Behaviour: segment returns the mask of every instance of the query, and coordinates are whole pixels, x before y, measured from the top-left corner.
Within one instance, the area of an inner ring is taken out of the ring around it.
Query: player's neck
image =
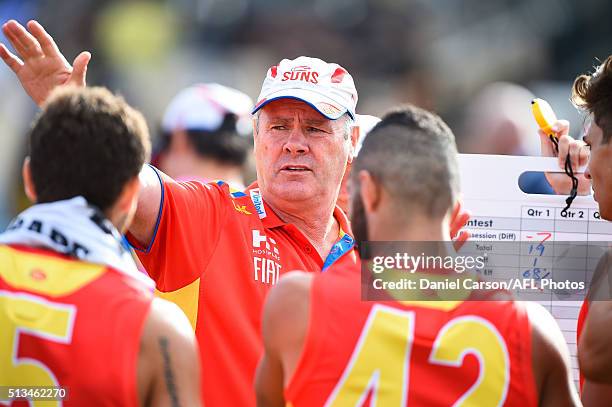
[[[409,219],[398,219],[397,217],[389,216],[377,220],[377,222],[368,224],[369,239],[373,241],[445,241],[449,239],[449,232],[447,223],[442,220],[433,221],[432,219],[420,217],[412,217]]]

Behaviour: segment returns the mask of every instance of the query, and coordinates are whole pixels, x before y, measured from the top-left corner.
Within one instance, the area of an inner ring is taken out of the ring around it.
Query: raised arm
[[[605,405],[612,397],[612,353],[610,327],[612,320],[612,301],[592,301],[589,306],[589,312],[579,344],[578,355],[581,371],[585,378],[582,390],[582,400],[585,406]]]
[[[578,346],[578,355],[581,371],[587,381],[608,385],[608,395],[612,395],[612,331],[610,327],[612,321],[612,278],[610,274],[612,270],[612,257],[608,251],[600,260],[597,266],[589,288],[588,299],[588,313]]]
[[[0,43],[0,56],[6,64],[16,75],[25,91],[40,107],[55,88],[66,85],[85,87],[87,67],[91,57],[90,52],[82,52],[75,59],[72,67],[68,62],[53,39],[37,21],[32,20],[27,23],[27,29],[16,21],[10,20],[2,26],[3,32],[17,53],[17,55],[11,53],[5,45]],[[141,173],[141,190],[136,213],[130,231],[139,241],[148,242],[152,237],[159,211],[161,196],[161,187],[158,177],[152,169],[146,166]]]
[[[525,302],[532,330],[532,353],[531,357],[540,406],[552,406],[557,407],[581,405],[571,376],[570,357],[567,345],[560,329],[553,317],[546,309],[536,302]]]
[[[74,59],[72,67],[59,50],[53,39],[37,21],[32,20],[27,23],[27,29],[14,20],[10,20],[2,26],[3,33],[10,42],[18,55],[11,53],[5,45],[0,43],[0,56],[5,63],[17,76],[24,89],[37,105],[41,106],[56,87],[64,85],[85,87],[87,67],[91,57],[90,52],[82,52]]]

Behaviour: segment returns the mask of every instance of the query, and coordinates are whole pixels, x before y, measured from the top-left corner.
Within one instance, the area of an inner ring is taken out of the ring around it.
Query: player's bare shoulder
[[[532,363],[540,405],[545,406],[570,406],[581,405],[571,376],[569,350],[558,324],[553,317],[541,304],[534,302],[523,302],[528,315],[531,327],[532,349]]]
[[[193,330],[186,316],[176,304],[157,298],[152,301],[151,309],[143,327],[138,367],[138,383],[140,399],[140,405],[200,405],[200,376],[198,348]]]
[[[266,342],[278,345],[277,340],[282,342],[296,340],[305,336],[309,317],[310,299],[310,289],[312,284],[313,274],[309,273],[297,271],[293,271],[286,274],[280,279],[278,284],[270,291],[264,309],[263,329]]]

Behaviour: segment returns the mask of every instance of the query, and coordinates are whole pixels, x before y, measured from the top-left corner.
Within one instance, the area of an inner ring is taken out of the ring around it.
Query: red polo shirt
[[[147,248],[137,243],[138,256],[164,297],[177,303],[185,312],[194,326],[200,347],[204,403],[212,406],[255,405],[253,386],[254,373],[262,351],[260,328],[262,307],[268,291],[283,273],[294,270],[322,271],[332,264],[355,264],[357,257],[351,236],[343,233],[324,261],[309,241],[294,225],[284,223],[262,199],[255,183],[244,192],[231,191],[228,185],[222,182],[206,184],[193,182],[163,182],[161,209],[153,239]],[[343,231],[350,233],[348,222],[342,211],[336,208],[334,215]],[[128,234],[131,243],[137,242]]]

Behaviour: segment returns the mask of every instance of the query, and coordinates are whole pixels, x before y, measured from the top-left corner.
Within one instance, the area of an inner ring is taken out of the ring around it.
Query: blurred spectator
[[[540,156],[540,140],[537,132],[538,128],[531,112],[531,102],[534,96],[530,91],[520,85],[504,82],[497,82],[487,86],[477,94],[466,110],[461,140],[460,151],[466,153]],[[528,193],[551,194],[554,192],[542,173],[527,173],[522,175],[519,182],[521,190]]]
[[[164,114],[162,124],[162,135],[159,150],[154,160],[161,170],[177,180],[199,180],[205,182],[213,180],[223,180],[236,189],[244,189],[245,185],[244,174],[244,167],[250,155],[252,142],[250,137],[251,129],[250,111],[254,103],[245,93],[217,84],[198,84],[183,90],[171,101]]]
[[[538,128],[531,113],[531,101],[535,96],[527,89],[519,85],[503,82],[497,82],[487,86],[475,96],[466,110],[461,152],[470,153],[512,155],[526,155],[535,156],[540,154],[540,143],[537,133]]]

